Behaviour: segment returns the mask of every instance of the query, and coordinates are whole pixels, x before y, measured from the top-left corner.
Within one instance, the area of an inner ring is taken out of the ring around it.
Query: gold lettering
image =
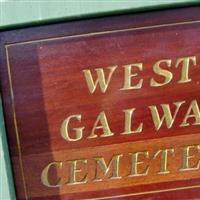
[[[82,137],[82,132],[85,127],[73,128],[74,131],[75,129],[75,136],[76,134],[75,138],[71,138],[69,135],[68,131],[68,127],[70,120],[74,118],[78,120],[79,121],[81,121],[81,115],[79,114],[75,115],[72,115],[65,119],[62,124],[61,127],[61,135],[65,140],[73,142],[73,141],[77,141],[81,139]]]
[[[81,169],[77,169],[77,165],[78,161],[79,163],[81,162],[83,164],[87,164],[87,160],[83,159],[85,160],[76,160],[68,161],[69,165],[70,165],[69,172],[69,180],[68,184],[82,184],[87,182],[87,173],[85,173],[84,177],[79,181],[77,181],[77,173],[82,172],[82,170]]]
[[[139,74],[137,73],[132,74],[131,72],[133,67],[135,67],[139,69],[141,71],[142,71],[143,65],[142,63],[136,63],[134,64],[130,64],[122,66],[124,67],[124,83],[123,88],[119,89],[122,90],[140,89],[141,88],[143,83],[143,79],[140,79],[138,83],[136,85],[132,85],[131,82],[132,79],[130,78],[135,77]]]
[[[187,122],[189,118],[195,118],[195,122],[191,125],[198,125],[200,124],[200,112],[198,104],[196,100],[193,100],[190,104],[190,105],[184,118],[182,124],[181,122],[180,127],[189,126],[190,124]],[[193,114],[190,113],[192,112]]]
[[[125,114],[125,123],[124,132],[120,134],[125,134],[140,133],[142,131],[143,127],[143,123],[139,123],[141,124],[134,130],[131,130],[132,118],[133,112],[137,109],[133,108],[131,109],[129,109],[123,110]]]
[[[50,187],[60,187],[62,185],[61,182],[61,178],[58,178],[55,182],[54,180],[54,184],[51,184],[49,181],[49,171],[51,167],[62,168],[63,164],[64,163],[59,161],[57,162],[52,162],[47,165],[42,171],[41,176],[41,181],[45,186]]]
[[[183,152],[182,157],[183,155],[182,163],[182,167],[181,165],[180,171],[196,170],[200,169],[200,159],[197,164],[191,167],[190,168],[189,161],[190,159],[195,157],[194,155],[190,155],[190,150],[195,148],[196,149],[197,149],[199,153],[200,151],[200,145],[192,145],[188,146],[184,146],[183,148]]]
[[[174,153],[174,149],[172,148],[168,148],[170,149],[164,149],[158,150],[155,154],[153,158],[155,159],[159,154],[161,154],[160,165],[160,172],[159,170],[158,174],[165,174],[169,173],[168,168],[167,170],[168,162],[168,153]]]
[[[189,78],[189,72],[190,60],[195,67],[196,65],[196,56],[190,56],[192,57],[188,57],[178,58],[176,64],[175,68],[176,67],[180,66],[180,63],[182,63],[181,77],[179,81],[177,82],[180,83],[186,83],[191,81],[193,79]]]
[[[129,176],[145,176],[147,175],[149,170],[149,166],[146,167],[144,171],[143,169],[143,172],[139,173],[138,170],[138,165],[145,163],[142,161],[138,161],[139,154],[140,155],[142,155],[146,157],[147,158],[149,158],[149,152],[147,151],[141,151],[143,152],[138,152],[130,153],[131,157],[131,172]]]
[[[97,78],[95,82],[92,76],[91,71],[89,69],[83,70],[84,75],[86,80],[87,85],[89,89],[90,93],[94,93],[98,84],[98,82],[102,93],[105,93],[110,82],[111,78],[113,74],[113,73],[117,67],[118,66],[111,66],[106,68],[109,69],[109,74],[107,79],[106,81],[105,76],[103,68],[99,68],[95,69],[95,70],[97,74]]]
[[[150,86],[153,87],[157,87],[165,85],[171,81],[173,77],[173,74],[169,71],[165,69],[162,69],[160,65],[160,64],[165,63],[163,64],[167,64],[167,67],[171,67],[171,61],[172,63],[171,59],[162,59],[164,60],[160,60],[156,62],[153,66],[153,71],[157,74],[162,76],[166,78],[165,79],[162,83],[160,83],[156,81],[152,78],[151,78],[150,82]]]
[[[122,178],[119,175],[119,162],[122,155],[123,154],[118,154],[120,155],[114,155],[108,165],[105,162],[105,161],[103,157],[98,157],[94,158],[96,161],[96,165],[97,163],[96,167],[97,166],[99,166],[100,170],[104,173],[104,177],[110,170],[113,163],[113,169],[111,179],[117,179]],[[97,167],[96,168],[95,178],[94,181],[102,181],[102,179],[97,177],[98,175],[97,171]]]
[[[114,133],[112,133],[109,127],[105,113],[106,112],[101,112],[98,116],[96,122],[94,124],[93,128],[91,132],[91,135],[87,138],[94,138],[99,137],[95,134],[95,130],[100,129],[104,130],[103,131],[103,134],[99,136],[102,137],[108,137],[114,135]],[[98,127],[99,121],[101,125],[99,126]]]
[[[162,109],[164,114],[163,114],[162,118],[160,118],[159,113],[156,106],[155,105],[149,106],[154,124],[154,125],[157,131],[158,130],[159,130],[161,126],[162,125],[164,120],[165,120],[167,128],[171,128],[178,112],[180,107],[184,102],[185,104],[185,101],[180,101],[182,102],[175,102],[174,104],[176,107],[176,109],[173,116],[172,117],[171,111],[169,105],[170,104],[161,104]]]

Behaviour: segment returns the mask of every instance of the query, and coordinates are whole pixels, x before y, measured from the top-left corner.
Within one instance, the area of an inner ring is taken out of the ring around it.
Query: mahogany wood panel
[[[200,169],[181,171],[185,159],[189,158],[183,152],[184,146],[191,146],[191,156],[189,164],[191,168],[198,165],[200,146],[200,126],[198,122],[198,110],[189,110],[193,101],[200,102],[200,7],[192,7],[179,9],[109,17],[62,23],[7,31],[0,33],[1,41],[0,67],[1,77],[1,90],[3,98],[5,118],[17,194],[18,199],[148,199],[176,199],[181,196],[186,199],[200,198]],[[49,171],[49,179],[61,178],[61,182],[66,182],[69,175],[69,167],[66,163],[74,160],[86,160],[87,164],[82,163],[77,169],[81,168],[77,176],[80,181],[86,173],[87,178],[85,183],[71,185],[65,184],[59,187],[47,187],[41,181],[41,173],[48,164],[55,161],[63,162],[62,170],[58,167]],[[90,69],[95,80],[96,77],[95,69],[100,68],[104,69],[106,79],[109,75],[108,66],[117,66],[104,93],[97,87],[94,93],[89,92],[83,70]],[[172,126],[167,127],[165,123],[156,131],[150,106],[156,106],[160,115],[164,114],[160,104],[169,104],[172,113],[176,112],[175,102],[183,102],[176,116]],[[109,173],[104,176],[99,172],[104,179],[94,182],[97,164],[95,158],[103,157],[108,164],[114,155],[121,155],[119,163],[119,173],[121,177],[117,179],[112,179],[112,166]],[[80,114],[81,120],[73,119],[68,126],[71,138],[76,138],[73,128],[84,127],[83,136],[80,140],[73,142],[64,140],[60,133],[63,120],[70,116]],[[131,85],[135,85],[143,78],[142,88],[122,90],[124,82],[125,65],[142,63],[142,70],[134,69],[131,74],[137,73],[137,76],[131,78]],[[96,131],[97,137],[89,138],[98,115],[104,111],[113,136],[102,137],[102,129]],[[165,81],[165,77],[155,73],[153,66],[159,60],[171,60],[170,67],[162,64],[162,68],[172,74],[172,79],[166,84],[160,87],[151,87],[152,78],[161,84]],[[148,175],[129,177],[132,164],[130,153],[148,151],[148,155],[140,156],[141,165],[137,168],[141,174],[144,170],[149,165]],[[136,108],[132,117],[132,129],[136,129],[140,123],[144,123],[140,133],[124,134],[125,119],[124,109]],[[176,66],[179,58],[195,57],[195,62],[191,63],[188,74],[191,81],[180,83],[182,68]],[[168,157],[167,167],[169,173],[159,174],[161,158],[155,155],[157,151],[171,147],[175,153]],[[197,113],[188,120],[189,126],[180,126],[189,111]]]

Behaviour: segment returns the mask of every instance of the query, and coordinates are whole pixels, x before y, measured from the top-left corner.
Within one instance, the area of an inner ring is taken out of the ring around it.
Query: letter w
[[[117,67],[118,66],[110,66],[112,67],[108,67],[109,71],[109,74],[106,81],[104,71],[102,68],[96,68],[95,70],[97,74],[97,78],[96,81],[94,81],[90,70],[86,69],[87,70],[83,70],[84,75],[87,83],[87,85],[89,89],[90,93],[94,93],[98,84],[99,83],[101,91],[104,93],[106,92],[108,86],[111,79],[113,73]]]
[[[176,109],[172,117],[171,111],[169,105],[170,104],[161,104],[162,110],[163,110],[163,114],[162,119],[160,116],[156,106],[155,105],[149,106],[154,124],[154,125],[157,131],[158,130],[159,130],[165,119],[166,125],[168,129],[171,128],[175,119],[180,107],[184,102],[185,104],[185,101],[180,101],[182,102],[175,102],[174,104],[176,107]]]

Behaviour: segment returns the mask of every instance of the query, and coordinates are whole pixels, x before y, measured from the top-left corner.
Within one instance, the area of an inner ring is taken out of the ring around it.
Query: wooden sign
[[[147,199],[178,199],[182,196],[187,199],[200,198],[200,45],[200,11],[199,7],[181,9],[77,21],[51,25],[13,30],[1,33],[1,82],[7,131],[16,189],[18,199]]]

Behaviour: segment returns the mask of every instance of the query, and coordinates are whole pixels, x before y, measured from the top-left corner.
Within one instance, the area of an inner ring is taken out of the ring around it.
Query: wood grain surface
[[[193,7],[172,10],[109,17],[62,23],[7,31],[0,33],[1,41],[0,67],[1,77],[1,90],[3,97],[5,119],[17,194],[18,199],[164,199],[176,199],[182,196],[186,199],[200,198],[200,169],[181,171],[184,159],[183,147],[192,145],[190,166],[198,166],[200,146],[200,126],[197,118],[192,117],[188,121],[189,125],[181,126],[193,100],[200,104],[200,7]],[[50,163],[56,161],[65,162],[63,169],[56,169],[50,179],[55,180],[54,176],[60,177],[65,184],[70,171],[66,161],[81,160],[86,159],[88,164],[78,167],[82,169],[77,177],[79,181],[83,175],[88,174],[86,183],[72,185],[64,184],[59,187],[47,187],[41,181],[42,170]],[[100,181],[94,181],[96,167],[95,158],[102,157],[108,162],[117,154],[123,155],[119,163],[120,179],[111,179],[109,174]],[[106,92],[102,92],[98,85],[94,93],[90,93],[83,70],[90,69],[95,80],[96,76],[95,69],[100,68],[105,69],[105,78],[109,75],[108,66],[117,66],[109,83]],[[151,111],[149,106],[157,106],[159,113],[162,113],[161,104],[168,104],[173,114],[176,110],[175,102],[183,102],[172,125],[168,128],[165,123],[156,131]],[[125,64],[143,63],[142,71],[137,69],[131,73],[137,73],[137,77],[132,77],[132,86],[143,79],[141,89],[122,90],[124,83]],[[77,114],[81,115],[81,120],[70,120],[69,131],[72,138],[76,136],[73,128],[84,127],[82,138],[74,142],[65,140],[61,135],[61,126],[65,118]],[[160,87],[151,87],[152,78],[158,82],[164,82],[164,77],[155,73],[153,67],[158,60],[171,60],[170,68],[163,64],[163,69],[168,70],[172,75],[170,82]],[[130,153],[147,151],[149,155],[140,157],[143,162],[138,169],[141,174],[148,165],[150,171],[144,176],[130,177],[131,165]],[[105,113],[109,127],[113,134],[107,137],[101,137],[103,129],[97,130],[95,138],[90,138],[91,133],[98,116],[101,111]],[[194,56],[197,64],[191,64],[188,75],[191,81],[180,83],[182,68],[177,66],[177,59]],[[123,134],[125,123],[124,109],[136,108],[132,119],[132,129],[136,129],[140,123],[144,123],[141,133]],[[173,148],[174,154],[168,156],[168,165],[169,173],[159,174],[161,158],[155,156],[157,151],[168,148]]]

